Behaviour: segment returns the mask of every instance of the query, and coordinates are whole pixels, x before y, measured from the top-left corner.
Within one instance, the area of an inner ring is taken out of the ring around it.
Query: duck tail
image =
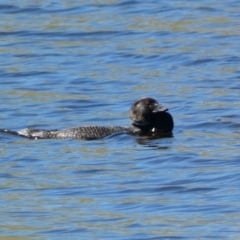
[[[20,135],[17,131],[13,131],[8,129],[0,129],[0,132],[3,133],[14,135],[20,136]]]

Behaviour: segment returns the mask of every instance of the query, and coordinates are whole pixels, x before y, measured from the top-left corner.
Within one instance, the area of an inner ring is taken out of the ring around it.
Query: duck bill
[[[156,105],[153,110],[152,112],[155,113],[165,112],[168,111],[168,108],[166,108],[160,105]]]

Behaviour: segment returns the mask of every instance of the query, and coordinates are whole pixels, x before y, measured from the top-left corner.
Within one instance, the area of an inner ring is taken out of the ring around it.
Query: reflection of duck
[[[115,126],[111,127],[99,126],[90,126],[74,128],[62,130],[51,130],[33,129],[29,128],[23,129],[17,132],[5,129],[2,129],[1,132],[8,133],[33,139],[65,139],[67,138],[89,140],[92,139],[97,139],[105,137],[115,133],[119,133],[140,134],[155,132],[164,133],[171,133],[174,127],[172,116],[165,111],[169,110],[159,104],[155,99],[149,97],[145,97],[139,99],[135,101],[130,110],[130,118],[132,121],[132,127],[125,127]]]

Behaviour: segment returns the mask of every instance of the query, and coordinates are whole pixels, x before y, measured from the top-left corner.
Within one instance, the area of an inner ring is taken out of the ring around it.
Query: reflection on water
[[[0,177],[1,237],[5,239],[56,239],[62,238],[91,239],[115,239],[196,238],[217,238],[236,239],[239,235],[239,199],[240,195],[239,182],[239,106],[239,3],[235,1],[209,1],[193,2],[180,0],[163,3],[152,1],[77,1],[61,0],[56,4],[52,2],[35,2],[24,0],[0,4],[1,21],[0,26],[0,71],[1,127],[17,130],[27,127],[50,129],[90,125],[118,125],[126,126],[130,124],[128,112],[133,101],[143,96],[151,96],[170,109],[175,125],[173,136],[133,136],[125,134],[117,134],[97,141],[49,140],[34,141],[0,133],[0,154],[1,158]]]

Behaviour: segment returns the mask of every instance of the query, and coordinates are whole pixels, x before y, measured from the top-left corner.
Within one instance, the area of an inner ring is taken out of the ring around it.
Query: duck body
[[[12,134],[24,137],[31,139],[65,139],[69,138],[74,139],[88,140],[104,138],[105,137],[117,133],[139,134],[160,133],[171,133],[173,129],[174,125],[172,116],[168,113],[168,109],[159,104],[155,99],[149,97],[141,98],[134,102],[130,110],[129,115],[132,122],[132,126],[128,127],[114,126],[89,126],[73,128],[61,130],[49,130],[26,128],[19,131],[13,131],[6,129],[0,129],[1,132]]]
[[[116,127],[95,126],[87,126],[85,127],[80,127],[61,130],[49,130],[35,129],[29,128],[23,129],[17,132],[17,135],[25,137],[32,139],[66,139],[68,138],[86,140],[90,140],[103,138],[110,135],[117,133],[131,132],[130,128],[125,127],[121,127],[115,126]]]

